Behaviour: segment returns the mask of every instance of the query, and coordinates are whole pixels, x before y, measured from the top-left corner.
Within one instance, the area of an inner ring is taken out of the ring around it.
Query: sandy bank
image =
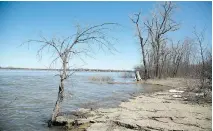
[[[74,130],[78,131],[82,130],[93,131],[120,131],[143,130],[147,131],[152,130],[194,130],[198,131],[202,130],[204,131],[211,130],[211,126],[212,110],[211,104],[201,104],[203,105],[196,104],[192,104],[183,100],[182,98],[174,98],[173,95],[179,95],[179,93],[169,92],[169,90],[165,90],[160,92],[143,94],[135,97],[127,102],[122,102],[118,108],[102,109],[93,110],[93,111],[86,109],[79,109],[80,113],[75,114],[75,118],[71,116],[60,116],[56,119],[61,122],[65,121],[68,122],[67,126],[70,130]],[[169,86],[176,87],[177,90],[183,90],[186,88],[187,84],[184,79],[167,79],[163,80],[149,80],[145,83],[156,84]]]

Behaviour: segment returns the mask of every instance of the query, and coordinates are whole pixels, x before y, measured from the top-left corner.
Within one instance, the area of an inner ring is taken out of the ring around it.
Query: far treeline
[[[133,72],[135,71],[129,70],[120,70],[106,69],[89,69],[80,68],[76,69],[68,69],[68,71],[81,72]],[[4,69],[15,70],[39,70],[54,71],[59,71],[62,69],[50,69],[52,68],[48,69],[36,68],[23,68],[9,67],[0,67],[0,69]]]
[[[165,2],[156,8],[152,15],[150,19],[143,21],[141,11],[129,17],[136,29],[138,41],[141,47],[142,63],[141,65],[135,67],[135,70],[139,70],[141,75],[143,79],[155,78],[178,77],[186,77],[200,79],[202,85],[208,81],[211,82],[212,78],[212,57],[211,48],[207,48],[205,41],[205,28],[200,32],[196,29],[195,25],[192,31],[193,38],[185,36],[185,39],[181,40],[173,40],[167,36],[171,34],[181,28],[181,24],[175,20],[173,16],[177,8],[176,4],[173,2]]]

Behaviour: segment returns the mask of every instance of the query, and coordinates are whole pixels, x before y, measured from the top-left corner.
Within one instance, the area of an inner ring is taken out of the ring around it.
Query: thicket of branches
[[[168,34],[172,34],[175,31],[182,27],[173,17],[173,15],[177,7],[174,2],[164,2],[158,7],[152,15],[150,19],[143,21],[141,18],[141,12],[135,14],[130,18],[132,22],[135,26],[139,43],[141,47],[142,64],[135,67],[135,70],[140,70],[140,75],[141,73],[143,79],[154,78],[179,77],[191,77],[200,79],[203,86],[207,81],[211,81],[212,77],[211,66],[212,68],[212,62],[211,64],[212,59],[211,50],[206,50],[205,35],[205,30],[198,32],[195,27],[192,31],[193,36],[194,37],[190,38],[186,36],[184,40],[180,40],[176,41],[168,37]]]

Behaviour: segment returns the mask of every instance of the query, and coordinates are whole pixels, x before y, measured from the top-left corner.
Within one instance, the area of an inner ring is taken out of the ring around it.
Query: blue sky
[[[100,24],[106,22],[116,22],[122,25],[122,29],[117,29],[111,34],[118,39],[118,42],[114,43],[116,48],[119,52],[112,54],[99,51],[96,51],[95,58],[83,57],[86,64],[82,62],[79,58],[75,58],[70,63],[76,67],[85,68],[114,69],[132,69],[141,62],[140,46],[137,42],[135,35],[135,29],[128,17],[131,14],[142,10],[143,19],[148,18],[155,5],[158,2],[0,2],[0,66],[4,67],[6,66],[21,67],[44,68],[50,63],[50,54],[44,53],[42,61],[37,61],[36,52],[39,46],[37,45],[31,45],[28,50],[27,45],[23,46],[18,46],[29,39],[36,39],[42,31],[43,35],[48,37],[56,35],[59,36],[68,36],[75,32],[74,24],[79,23],[82,25],[89,25]],[[199,31],[205,26],[207,28],[206,33],[206,44],[208,48],[211,48],[212,34],[212,6],[211,2],[177,2],[178,9],[174,15],[176,21],[181,22],[181,29],[169,35],[175,40],[182,40],[186,37],[192,37],[192,30],[195,25]]]

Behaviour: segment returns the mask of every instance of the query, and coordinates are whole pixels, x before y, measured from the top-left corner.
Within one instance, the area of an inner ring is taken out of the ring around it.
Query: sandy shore
[[[176,92],[172,92],[168,90],[159,92],[142,94],[131,99],[127,102],[122,102],[118,108],[102,109],[93,110],[85,109],[79,109],[80,114],[75,115],[76,118],[74,119],[70,116],[60,116],[56,119],[60,122],[68,122],[67,126],[70,130],[74,130],[78,131],[82,130],[93,131],[120,131],[143,130],[147,131],[154,130],[188,130],[205,131],[212,130],[211,124],[212,120],[212,108],[211,104],[193,104],[184,100],[183,98],[174,97],[182,94]],[[163,85],[167,86],[171,86],[177,90],[182,91],[186,89],[187,84],[184,79],[168,79],[164,80],[149,80],[145,83]]]

